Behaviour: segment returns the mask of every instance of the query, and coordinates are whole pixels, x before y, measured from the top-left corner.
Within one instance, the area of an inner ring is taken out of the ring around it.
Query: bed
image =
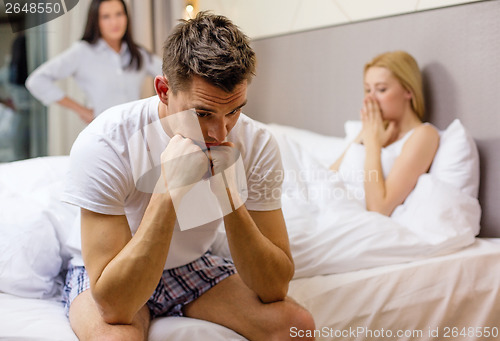
[[[495,340],[500,336],[500,178],[500,134],[496,128],[500,123],[495,99],[500,91],[500,66],[498,62],[500,27],[497,15],[500,9],[500,1],[493,0],[263,39],[253,42],[259,61],[258,74],[250,88],[247,113],[265,123],[278,139],[286,171],[305,171],[327,164],[342,150],[359,123],[355,121],[360,101],[361,69],[365,59],[380,52],[393,49],[405,49],[414,55],[423,68],[427,86],[431,120],[441,131],[440,151],[446,164],[481,165],[476,175],[473,165],[458,191],[439,181],[439,187],[429,177],[454,178],[437,170],[424,179],[421,188],[438,188],[447,200],[421,192],[440,205],[445,205],[448,215],[432,217],[435,229],[418,234],[419,226],[411,226],[409,222],[428,217],[416,206],[402,205],[398,225],[380,227],[395,232],[389,240],[379,234],[355,234],[352,229],[321,247],[322,256],[314,248],[318,233],[301,233],[301,229],[318,207],[315,200],[296,197],[299,186],[317,186],[317,182],[285,180],[283,202],[297,269],[296,275],[290,285],[289,295],[310,310],[316,321],[315,337],[319,340],[373,340],[386,339],[409,340],[453,339],[464,340]],[[19,340],[76,340],[60,304],[62,273],[68,254],[63,241],[68,237],[68,227],[77,210],[58,201],[68,161],[68,157],[45,157],[0,165],[0,195],[2,211],[0,219],[0,339]],[[153,321],[149,340],[244,340],[241,336],[221,326],[188,318],[164,318]],[[222,237],[213,250],[222,254],[227,251]],[[291,338],[300,336],[304,331],[290,329]],[[365,217],[365,221],[373,222],[380,218]],[[474,197],[474,187],[478,192],[478,201]],[[374,35],[385,37],[375,41]],[[309,214],[302,214],[307,205]],[[446,230],[442,219],[448,222]]]

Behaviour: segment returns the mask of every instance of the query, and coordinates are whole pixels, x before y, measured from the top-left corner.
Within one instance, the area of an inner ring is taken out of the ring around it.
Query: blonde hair
[[[413,110],[422,121],[424,119],[425,111],[425,104],[423,92],[422,77],[418,64],[411,55],[404,51],[395,51],[391,52],[388,52],[378,55],[365,65],[364,70],[364,74],[366,74],[367,70],[372,67],[383,67],[391,71],[393,75],[397,78],[403,87],[412,94],[411,105]]]

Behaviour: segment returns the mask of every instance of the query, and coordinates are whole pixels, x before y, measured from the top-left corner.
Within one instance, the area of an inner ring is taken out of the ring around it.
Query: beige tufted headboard
[[[481,237],[500,237],[500,0],[489,0],[462,5],[337,26],[252,41],[258,60],[257,76],[249,87],[249,100],[244,112],[261,121],[290,125],[332,135],[343,136],[343,123],[350,119],[357,119],[362,99],[362,70],[364,63],[380,52],[400,49],[408,51],[417,59],[424,75],[429,120],[442,130],[458,117],[474,138],[479,149],[481,166],[481,182],[479,198],[483,209]]]

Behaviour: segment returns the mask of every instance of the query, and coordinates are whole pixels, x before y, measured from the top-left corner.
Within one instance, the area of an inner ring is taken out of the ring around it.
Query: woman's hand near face
[[[374,148],[376,153],[380,154],[380,149],[395,141],[398,135],[399,131],[394,121],[390,121],[387,125],[383,120],[380,108],[377,102],[368,95],[364,100],[363,106],[360,113],[362,124],[362,129],[352,142],[353,143],[363,144],[370,149]],[[330,166],[330,170],[334,171],[338,171],[343,160],[345,154],[350,145],[349,145],[340,157]]]
[[[364,144],[381,148],[386,146],[395,141],[398,135],[399,131],[394,121],[390,121],[386,124],[383,120],[380,108],[376,100],[368,96],[364,100],[363,107],[361,110],[361,119],[363,127],[362,128],[361,138]]]

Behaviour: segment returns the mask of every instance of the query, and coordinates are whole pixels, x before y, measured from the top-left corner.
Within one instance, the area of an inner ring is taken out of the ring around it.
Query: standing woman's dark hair
[[[122,4],[127,20],[127,27],[122,39],[127,45],[131,55],[130,64],[129,62],[128,68],[133,68],[138,70],[142,67],[143,59],[138,46],[134,41],[132,36],[131,23],[126,4],[123,0],[92,0],[88,12],[87,21],[82,39],[90,44],[95,44],[101,36],[101,33],[99,27],[99,9],[102,2],[109,1],[118,1]]]

